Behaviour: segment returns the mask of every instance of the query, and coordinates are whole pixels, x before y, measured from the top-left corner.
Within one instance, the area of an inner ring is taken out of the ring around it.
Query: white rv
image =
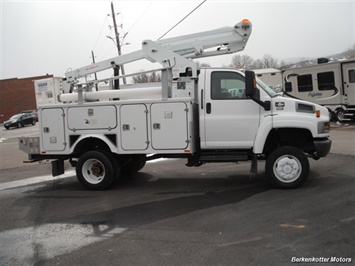
[[[330,62],[327,59],[321,58],[316,65],[285,70],[283,74],[284,89],[285,93],[296,98],[316,103],[327,107],[333,119],[340,121],[355,119],[355,59]]]
[[[282,71],[274,68],[269,68],[265,69],[257,69],[253,70],[257,77],[261,80],[267,85],[273,89],[277,92],[278,92],[282,90]]]

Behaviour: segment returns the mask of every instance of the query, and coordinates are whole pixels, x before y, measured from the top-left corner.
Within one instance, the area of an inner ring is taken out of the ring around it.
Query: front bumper
[[[3,124],[5,128],[8,127],[13,127],[17,124],[14,122],[4,122],[4,124]]]
[[[328,155],[330,151],[332,143],[333,142],[329,139],[327,138],[323,138],[321,139],[316,139],[314,140],[315,152],[318,158],[319,157],[324,157]]]

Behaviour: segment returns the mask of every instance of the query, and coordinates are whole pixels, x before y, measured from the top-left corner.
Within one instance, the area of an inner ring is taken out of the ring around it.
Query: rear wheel
[[[36,125],[36,120],[34,119],[33,118],[32,123],[33,126]]]
[[[335,113],[336,120],[340,122],[344,120],[345,116],[345,111],[341,108],[339,109],[337,109]]]
[[[113,157],[110,153],[103,151],[98,151],[89,151],[85,153],[80,157],[76,166],[76,171],[77,177],[80,183],[85,187],[92,190],[103,190],[109,188],[113,183],[117,177],[118,169],[117,165]]]
[[[306,180],[308,176],[309,172],[309,163],[308,159],[304,153],[300,149],[293,147],[280,147],[271,153],[266,162],[265,170],[267,177],[271,179],[272,184],[278,187],[283,188],[294,188],[298,187],[303,184]]]

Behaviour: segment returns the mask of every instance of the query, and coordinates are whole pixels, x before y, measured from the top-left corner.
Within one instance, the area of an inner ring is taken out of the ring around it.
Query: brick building
[[[24,110],[29,110],[36,109],[36,103],[34,85],[34,80],[46,78],[53,77],[53,75],[47,75],[43,76],[39,76],[18,79],[16,78],[0,80],[0,124],[7,120],[13,115],[19,113]]]

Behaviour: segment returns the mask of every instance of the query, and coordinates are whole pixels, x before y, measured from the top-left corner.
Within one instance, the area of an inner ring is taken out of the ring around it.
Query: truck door
[[[346,63],[342,65],[343,76],[344,88],[344,94],[347,95],[348,103],[350,105],[355,105],[355,62],[349,62],[351,63]]]
[[[245,79],[240,73],[233,71],[207,69],[205,77],[205,85],[201,94],[202,100],[200,108],[200,125],[201,147],[203,149],[217,148],[230,149],[248,149],[253,147],[254,140],[259,126],[260,106],[250,99],[247,99],[245,93]]]

